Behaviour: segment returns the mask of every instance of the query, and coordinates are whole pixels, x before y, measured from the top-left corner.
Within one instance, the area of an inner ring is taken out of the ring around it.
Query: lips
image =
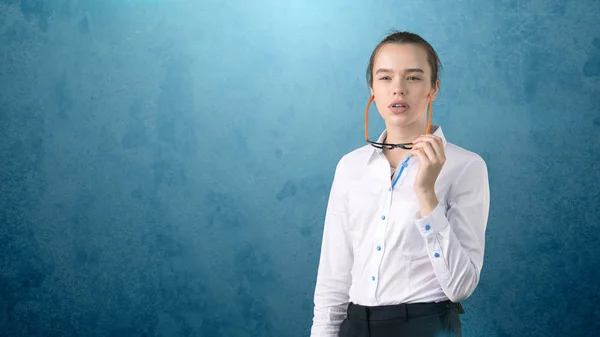
[[[388,106],[391,111],[396,114],[399,114],[405,112],[409,109],[410,106],[409,105],[406,101],[402,100],[395,100]]]

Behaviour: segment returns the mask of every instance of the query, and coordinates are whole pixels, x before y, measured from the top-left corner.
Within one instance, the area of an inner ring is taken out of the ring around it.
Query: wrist
[[[417,197],[419,201],[420,208],[420,212],[422,217],[428,216],[437,206],[439,202],[436,195],[434,191],[425,191],[417,193]]]
[[[422,189],[415,189],[415,192],[417,196],[420,200],[431,199],[436,198],[436,196],[435,192],[433,188],[426,188]]]

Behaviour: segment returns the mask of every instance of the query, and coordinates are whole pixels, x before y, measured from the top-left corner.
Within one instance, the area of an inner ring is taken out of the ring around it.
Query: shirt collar
[[[447,142],[446,138],[445,137],[441,126],[432,124],[431,126],[432,134],[433,135],[440,137],[442,139],[444,148],[446,148]],[[368,158],[368,162],[376,155],[383,155],[383,151],[381,149],[371,146],[372,150],[369,155]],[[377,140],[378,143],[382,143],[385,138],[386,138],[387,134],[387,129],[382,132]]]

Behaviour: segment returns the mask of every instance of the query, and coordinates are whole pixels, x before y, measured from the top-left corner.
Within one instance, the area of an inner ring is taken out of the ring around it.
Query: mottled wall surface
[[[463,316],[464,336],[600,336],[600,250],[598,242],[600,235],[600,2],[592,0],[414,1],[304,1],[0,0],[0,336],[308,336],[312,315],[312,302],[325,208],[335,164],[343,154],[363,144],[363,115],[368,96],[364,73],[371,50],[390,28],[413,30],[432,42],[443,60],[442,91],[434,107],[434,121],[442,125],[449,140],[482,155],[489,165],[492,199],[485,260],[480,286],[464,304],[468,314]],[[370,131],[377,135],[383,126],[374,113]]]

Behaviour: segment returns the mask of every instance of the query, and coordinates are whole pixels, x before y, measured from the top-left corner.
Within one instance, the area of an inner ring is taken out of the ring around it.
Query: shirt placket
[[[389,216],[392,204],[393,194],[392,184],[390,180],[386,178],[387,184],[381,187],[385,188],[384,193],[379,195],[380,202],[378,203],[380,206],[375,216],[377,216],[374,236],[373,239],[375,241],[372,249],[376,249],[372,255],[371,268],[371,293],[377,303],[379,303],[378,294],[381,272],[381,266],[385,251],[385,235],[389,221]]]

